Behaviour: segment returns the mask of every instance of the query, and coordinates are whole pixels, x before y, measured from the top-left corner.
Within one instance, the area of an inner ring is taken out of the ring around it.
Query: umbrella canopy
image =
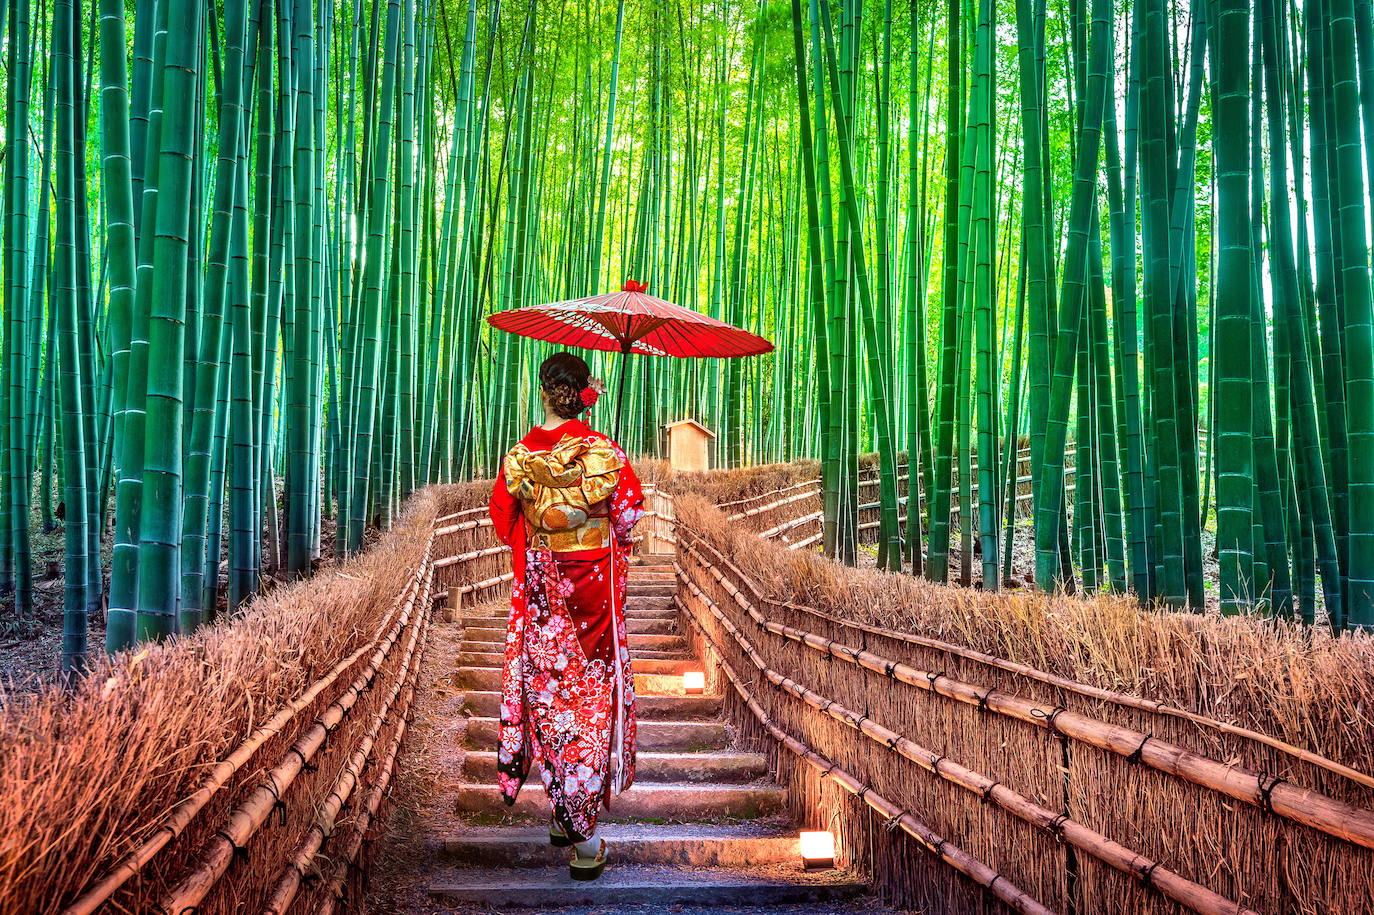
[[[739,357],[763,354],[775,349],[770,341],[742,329],[646,293],[644,284],[628,279],[621,291],[549,304],[530,306],[491,314],[486,318],[492,326],[513,333],[566,346],[617,352],[680,357]]]

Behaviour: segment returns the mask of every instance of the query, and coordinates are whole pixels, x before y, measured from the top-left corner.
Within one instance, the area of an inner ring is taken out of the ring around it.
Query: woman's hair
[[[560,352],[547,357],[539,368],[539,378],[541,386],[548,398],[550,406],[554,413],[563,419],[572,419],[588,409],[581,396],[590,381],[590,370],[585,361],[572,353]]]

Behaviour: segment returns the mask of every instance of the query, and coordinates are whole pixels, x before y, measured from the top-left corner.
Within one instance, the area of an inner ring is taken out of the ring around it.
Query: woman
[[[624,600],[630,529],[643,514],[641,486],[619,445],[575,418],[594,405],[602,389],[580,357],[561,352],[546,359],[539,369],[540,391],[546,418],[506,455],[489,506],[496,534],[512,548],[514,579],[503,669],[497,781],[507,804],[513,804],[532,764],[536,767],[553,807],[550,842],[575,848],[569,871],[575,879],[595,880],[604,869],[608,854],[606,843],[595,835],[599,807],[632,784],[635,758],[635,704],[624,618]]]

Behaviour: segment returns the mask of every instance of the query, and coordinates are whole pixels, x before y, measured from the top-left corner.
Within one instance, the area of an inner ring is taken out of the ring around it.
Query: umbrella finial
[[[622,288],[623,292],[644,292],[647,288],[646,284],[632,279],[626,279]]]

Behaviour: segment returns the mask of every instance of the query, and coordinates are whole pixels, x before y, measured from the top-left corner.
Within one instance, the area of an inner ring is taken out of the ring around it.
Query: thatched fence
[[[1139,611],[1129,600],[946,588],[905,576],[844,568],[765,533],[816,508],[795,496],[815,466],[790,465],[675,479],[676,505],[680,608],[698,651],[716,660],[734,723],[769,749],[795,810],[814,827],[833,828],[850,863],[870,872],[889,899],[928,912],[1358,912],[1374,910],[1374,639],[1326,634],[1272,621]]]
[[[426,643],[437,576],[437,517],[485,504],[490,484],[423,490],[365,553],[255,600],[242,616],[194,635],[102,661],[74,690],[49,689],[0,698],[0,915],[55,913],[322,913],[359,911],[370,849],[386,805]],[[444,579],[465,583],[488,570],[476,562],[449,563]]]

